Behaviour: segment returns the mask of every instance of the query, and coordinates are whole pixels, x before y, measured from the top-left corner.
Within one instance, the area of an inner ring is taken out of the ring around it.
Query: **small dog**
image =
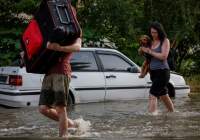
[[[150,37],[146,35],[142,35],[139,40],[139,43],[140,47],[138,51],[139,54],[144,56],[145,57],[145,61],[144,61],[142,66],[141,68],[141,72],[139,76],[139,78],[144,78],[149,71],[149,69],[151,57],[150,55],[143,52],[142,53],[141,47],[146,47],[151,48],[151,41]]]

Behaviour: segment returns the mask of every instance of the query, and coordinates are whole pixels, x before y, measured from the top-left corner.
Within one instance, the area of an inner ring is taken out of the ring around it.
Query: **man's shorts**
[[[60,74],[51,74],[49,75],[45,75],[44,79],[43,80],[41,92],[40,96],[39,105],[44,105],[51,106],[55,105],[56,106],[66,106],[67,104],[67,97],[69,93],[69,86],[70,78],[68,76]]]

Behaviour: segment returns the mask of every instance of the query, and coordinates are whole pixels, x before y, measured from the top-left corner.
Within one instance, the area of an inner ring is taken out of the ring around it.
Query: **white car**
[[[147,98],[149,94],[149,90],[151,83],[149,75],[144,78],[138,78],[141,68],[124,55],[118,51],[113,49],[97,48],[82,48],[80,52],[74,53],[71,62],[72,70],[72,74],[70,86],[70,95],[67,102],[71,105],[81,103],[96,102],[116,100],[127,100],[142,99]],[[42,74],[34,74],[26,72],[25,68],[15,67],[0,67],[0,104],[13,107],[36,106],[38,105],[39,96],[42,82],[43,76]],[[190,91],[190,87],[186,84],[184,78],[180,75],[175,73],[171,73],[170,77],[170,81],[168,85],[169,93],[170,97],[187,96]]]

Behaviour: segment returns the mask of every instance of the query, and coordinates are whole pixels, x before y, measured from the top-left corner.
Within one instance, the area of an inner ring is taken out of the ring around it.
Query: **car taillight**
[[[18,75],[9,75],[9,85],[20,86],[22,86],[22,76]]]

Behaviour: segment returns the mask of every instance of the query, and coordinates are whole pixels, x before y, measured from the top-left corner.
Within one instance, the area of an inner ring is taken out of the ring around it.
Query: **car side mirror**
[[[132,67],[127,68],[127,71],[133,73],[138,73],[139,71],[140,70],[136,67],[132,66]]]

